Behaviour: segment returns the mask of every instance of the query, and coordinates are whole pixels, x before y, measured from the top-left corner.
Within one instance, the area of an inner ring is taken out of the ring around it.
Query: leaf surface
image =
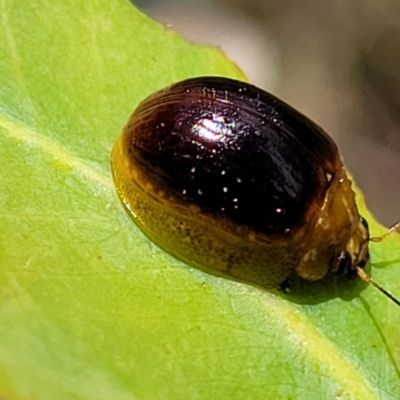
[[[399,342],[400,310],[375,290],[359,282],[330,281],[300,284],[289,296],[208,275],[176,260],[151,243],[135,226],[120,204],[114,190],[109,167],[109,156],[112,145],[134,107],[150,93],[171,83],[192,76],[219,75],[244,79],[243,74],[216,49],[189,44],[172,31],[148,19],[124,0],[106,1],[54,2],[2,0],[0,4],[1,35],[0,42],[0,398],[5,400],[26,399],[277,399],[400,399]],[[400,240],[397,234],[380,245],[371,245],[373,277],[392,293],[399,295]],[[369,219],[373,235],[383,231],[373,220],[360,199],[362,213]]]

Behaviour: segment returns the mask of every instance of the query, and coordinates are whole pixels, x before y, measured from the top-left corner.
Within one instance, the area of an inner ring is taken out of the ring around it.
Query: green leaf
[[[290,296],[205,274],[176,260],[151,243],[134,225],[123,209],[115,193],[109,169],[109,155],[112,145],[132,110],[148,94],[175,81],[199,75],[222,75],[244,79],[242,73],[216,49],[191,45],[172,31],[148,19],[123,0],[90,0],[77,2],[1,1],[0,7],[0,161],[0,398],[4,400],[25,399],[310,399],[400,399],[399,342],[400,310],[377,291],[361,282],[331,281],[300,284]],[[393,294],[400,296],[400,241],[397,234],[381,244],[371,244],[373,277]],[[361,203],[362,212],[369,219],[373,234],[382,232]]]

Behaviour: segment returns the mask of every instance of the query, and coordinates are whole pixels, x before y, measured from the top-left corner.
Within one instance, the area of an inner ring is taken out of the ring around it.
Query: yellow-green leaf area
[[[157,89],[184,78],[205,75],[221,75],[244,80],[240,71],[219,50],[188,43],[171,30],[150,20],[124,0],[63,2],[20,1],[2,0],[0,6],[0,161],[0,400],[39,399],[400,399],[399,342],[400,310],[378,292],[362,283],[330,279],[322,282],[299,284],[287,295],[208,275],[174,259],[148,240],[135,226],[123,209],[115,193],[109,167],[110,150],[127,118],[138,102]],[[372,276],[394,295],[400,296],[399,269],[400,242],[397,234],[381,244],[371,244]],[[383,231],[373,220],[360,199],[362,214],[369,220],[373,235]]]

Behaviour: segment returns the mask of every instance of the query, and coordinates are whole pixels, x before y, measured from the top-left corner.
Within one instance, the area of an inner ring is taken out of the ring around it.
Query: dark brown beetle
[[[148,97],[135,110],[114,147],[112,154],[112,170],[118,193],[137,224],[152,240],[179,259],[210,272],[269,288],[277,288],[293,274],[310,281],[322,279],[329,271],[352,278],[359,275],[365,280],[371,280],[362,270],[368,261],[369,230],[366,221],[359,215],[351,185],[342,164],[336,144],[320,127],[281,100],[249,84],[221,77],[201,77],[177,83]]]

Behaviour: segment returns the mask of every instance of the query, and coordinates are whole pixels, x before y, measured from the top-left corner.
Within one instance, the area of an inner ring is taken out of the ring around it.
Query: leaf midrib
[[[103,169],[96,167],[92,164],[88,163],[76,154],[66,151],[60,144],[49,138],[40,134],[34,130],[10,118],[0,114],[0,127],[4,129],[8,134],[8,136],[22,142],[28,146],[39,149],[45,154],[52,157],[57,163],[61,163],[72,168],[83,176],[93,184],[100,186],[102,189],[106,189],[108,194],[112,196],[114,191],[112,181],[109,175]]]

